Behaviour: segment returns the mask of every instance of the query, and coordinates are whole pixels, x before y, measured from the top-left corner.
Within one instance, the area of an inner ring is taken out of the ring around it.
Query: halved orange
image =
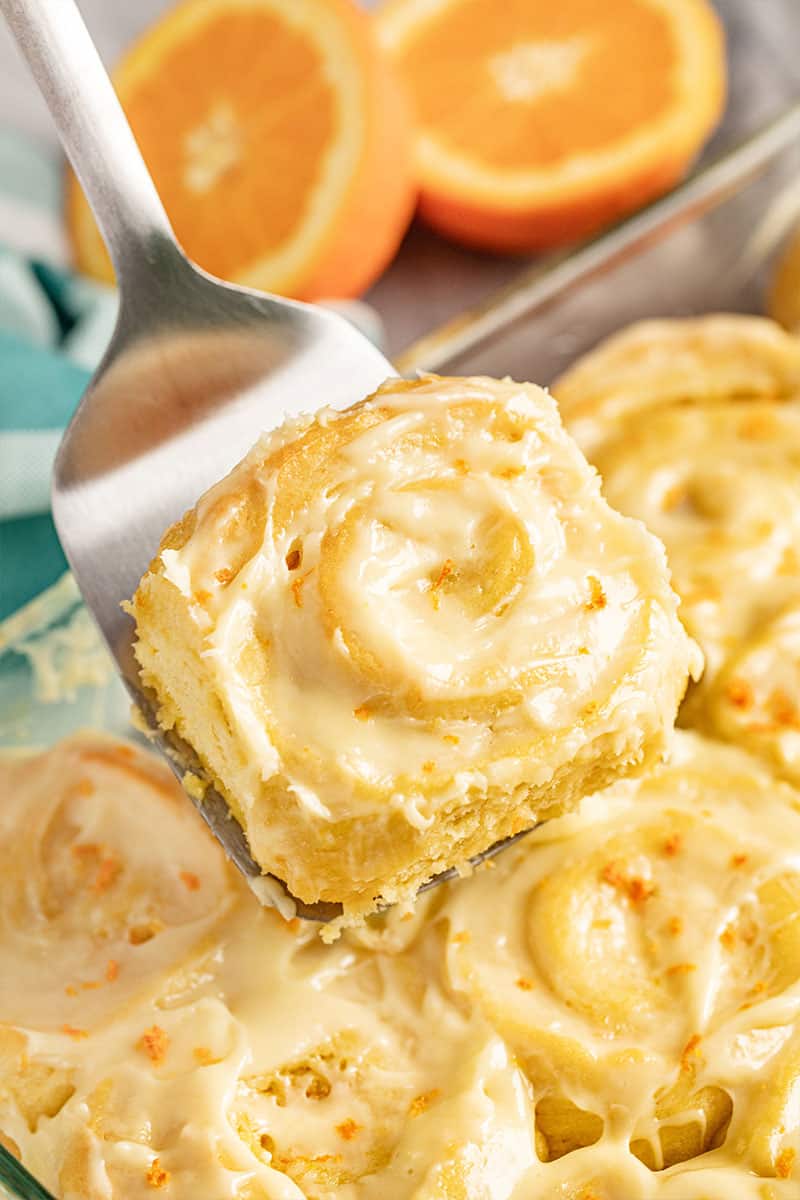
[[[724,102],[726,76],[724,42],[719,21],[707,0],[386,0],[377,16],[381,38],[401,72],[415,106],[418,124],[417,159],[422,215],[436,228],[466,243],[499,251],[528,251],[570,241],[594,231],[664,191],[681,176],[719,118]]]
[[[199,265],[228,280],[301,298],[355,296],[365,289],[391,259],[411,218],[415,197],[412,139],[407,101],[376,38],[371,20],[350,0],[184,0],[134,44],[113,75],[116,87],[180,242]],[[100,279],[113,279],[111,265],[81,190],[73,176],[68,186],[67,217],[78,267]]]

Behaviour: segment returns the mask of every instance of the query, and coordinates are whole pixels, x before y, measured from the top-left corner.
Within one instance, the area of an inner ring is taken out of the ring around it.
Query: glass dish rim
[[[482,348],[540,310],[553,305],[572,292],[670,235],[682,226],[699,219],[735,197],[779,159],[783,152],[800,141],[800,98],[779,110],[774,117],[660,198],[608,230],[568,250],[552,254],[520,272],[515,279],[486,298],[422,335],[392,357],[400,375],[409,375],[421,371],[447,371],[455,362]]]

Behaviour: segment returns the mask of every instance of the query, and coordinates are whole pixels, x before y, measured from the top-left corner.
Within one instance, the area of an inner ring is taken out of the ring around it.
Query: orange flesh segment
[[[215,15],[163,51],[147,79],[141,79],[127,107],[133,129],[148,148],[148,162],[178,236],[191,256],[200,247],[205,268],[225,277],[233,277],[241,266],[272,252],[288,240],[304,218],[328,149],[337,132],[337,97],[324,76],[321,56],[309,39],[263,8],[251,11],[232,9]],[[198,91],[197,81],[207,76],[215,81],[215,95],[209,98],[207,116],[198,123],[193,107]],[[272,71],[268,80],[259,69],[248,68],[254,44],[270,42]],[[244,188],[240,162],[262,160],[264,169],[256,179],[250,171]],[[303,130],[303,152],[284,130],[288,118]],[[164,77],[171,79],[170,104],[164,105]]]
[[[608,147],[663,117],[676,99],[675,76],[678,56],[672,24],[663,12],[644,2],[636,4],[614,0],[560,0],[552,6],[516,0],[466,0],[446,8],[419,28],[415,37],[397,56],[423,127],[435,130],[437,139],[444,145],[495,169],[519,171],[557,166],[569,158]]]

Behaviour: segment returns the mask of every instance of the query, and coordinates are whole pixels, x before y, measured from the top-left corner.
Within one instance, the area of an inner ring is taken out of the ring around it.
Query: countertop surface
[[[716,6],[726,25],[731,66],[731,92],[725,120],[706,151],[705,158],[713,158],[761,124],[795,97],[800,98],[800,0],[716,0]],[[520,268],[521,260],[500,259],[466,251],[451,245],[415,224],[395,264],[367,297],[381,312],[387,327],[390,349],[397,349],[509,281]],[[52,143],[56,142],[49,116],[6,30],[0,27],[0,123]],[[165,0],[82,0],[81,7],[105,61],[112,64],[131,39],[168,6]],[[366,7],[375,7],[375,0],[365,0]]]

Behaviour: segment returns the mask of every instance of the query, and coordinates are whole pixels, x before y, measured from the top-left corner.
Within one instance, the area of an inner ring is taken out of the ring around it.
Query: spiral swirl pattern
[[[143,678],[160,699],[163,723],[178,725],[241,820],[256,858],[303,899],[341,899],[353,914],[413,892],[420,882],[659,753],[695,657],[677,620],[659,546],[637,525],[613,513],[600,496],[596,477],[564,433],[551,398],[533,386],[479,379],[451,380],[429,377],[410,384],[391,380],[372,397],[342,414],[327,412],[268,437],[167,536],[134,601]]]
[[[0,760],[0,1010],[4,1020],[47,1031],[71,1023],[87,1030],[100,1026],[110,1013],[185,959],[212,928],[230,901],[228,875],[209,836],[176,795],[170,772],[147,755],[100,735],[80,736],[61,745],[59,754]],[[61,994],[63,1003],[54,1019],[52,994]],[[158,827],[159,839],[148,836]]]
[[[743,732],[749,744],[792,780],[791,715],[782,695],[798,697],[798,682],[782,676],[797,674],[800,658],[781,610],[800,599],[800,342],[766,320],[748,317],[718,316],[687,321],[646,322],[621,333],[587,356],[554,385],[566,423],[586,447],[603,478],[605,495],[618,510],[640,518],[665,543],[674,586],[681,597],[681,619],[705,652],[706,666],[701,686],[690,691],[680,720],[736,741]],[[786,652],[792,657],[772,689],[762,679],[751,702],[747,677],[750,670],[763,673],[765,655],[775,661]]]
[[[626,781],[533,833],[489,868],[428,894],[411,913],[395,909],[324,947],[312,927],[262,908],[201,829],[164,768],[120,743],[80,739],[23,761],[1,763],[3,837],[23,854],[3,871],[31,870],[24,839],[32,834],[46,871],[27,919],[24,887],[6,880],[0,896],[0,1139],[63,1200],[148,1200],[160,1189],[174,1200],[298,1200],[305,1195],[325,1200],[515,1200],[795,1200],[799,1176],[797,1082],[800,1072],[800,795],[740,751],[681,732],[669,767],[643,781]],[[122,870],[103,888],[70,849],[116,830]],[[112,953],[118,969],[97,986],[82,987],[75,968],[91,954],[92,984]],[[143,942],[134,921],[158,912],[164,925]],[[29,1011],[11,980],[31,989]]]
[[[669,767],[639,785],[627,785],[592,802],[581,821],[566,817],[533,834],[491,872],[454,891],[450,904],[449,969],[453,986],[470,997],[515,1050],[534,1086],[541,1157],[554,1160],[581,1148],[624,1139],[632,1155],[655,1172],[722,1147],[737,1148],[758,1175],[777,1175],[780,1154],[791,1150],[800,1131],[794,1111],[799,1042],[800,982],[800,806],[796,792],[776,782],[741,752],[683,733]],[[726,1160],[721,1152],[708,1165]]]

